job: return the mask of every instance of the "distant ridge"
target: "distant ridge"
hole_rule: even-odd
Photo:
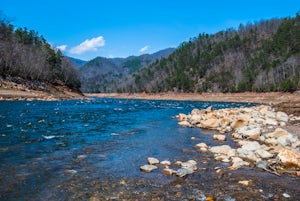
[[[138,56],[130,56],[126,58],[113,58],[97,57],[91,60],[86,63],[80,68],[81,86],[81,90],[84,92],[94,92],[92,93],[101,92],[117,92],[117,89],[122,87],[122,85],[126,85],[127,82],[132,79],[133,74],[137,72],[141,68],[145,67],[154,62],[158,62],[162,58],[164,58],[171,54],[175,49],[173,48],[169,48],[156,52],[152,54],[145,54]]]
[[[72,63],[75,67],[79,68],[83,66],[83,65],[87,63],[88,62],[80,59],[79,59],[71,57],[68,57],[67,55],[67,57]]]

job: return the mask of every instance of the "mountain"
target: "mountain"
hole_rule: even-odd
[[[80,68],[81,67],[88,62],[80,59],[79,59],[71,57],[67,57],[72,63],[76,68]]]
[[[233,29],[229,29],[213,34],[201,34],[189,41],[183,43],[169,56],[164,58],[136,71],[130,80],[129,80],[117,90],[123,92],[162,92],[169,91],[192,92],[235,92],[254,91],[258,92],[279,91],[294,91],[300,89],[300,12],[294,17],[266,20],[253,24],[241,25],[237,30]]]
[[[152,54],[146,54],[138,56],[132,56],[125,58],[110,58],[98,57],[90,61],[85,64],[80,68],[81,86],[81,90],[85,92],[115,92],[128,82],[128,81],[132,79],[132,75],[140,69],[149,65],[154,62],[158,62],[162,58],[164,58],[171,54],[174,50],[174,48],[169,48]]]

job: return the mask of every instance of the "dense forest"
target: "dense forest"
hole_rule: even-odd
[[[5,16],[0,16],[0,78],[5,79],[17,77],[27,80],[32,80],[50,83],[55,85],[59,83],[74,89],[80,89],[80,82],[77,71],[69,59],[63,56],[59,50],[54,50],[46,40],[35,31],[31,30],[27,30],[27,28],[21,28],[15,29],[13,25],[6,20]]]
[[[254,91],[258,92],[281,91],[287,91],[292,92],[300,89],[300,13],[297,13],[295,17],[280,19],[273,19],[258,22],[254,24],[240,25],[238,29],[230,29],[213,34],[201,34],[197,37],[183,43],[168,57],[155,62],[149,66],[141,69],[134,74],[132,80],[125,82],[128,84],[115,90],[119,92],[163,92],[167,91],[190,92],[235,92]]]

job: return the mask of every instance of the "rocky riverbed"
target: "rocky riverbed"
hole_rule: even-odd
[[[204,110],[195,109],[189,114],[180,114],[177,116],[180,126],[195,127],[216,130],[220,133],[212,136],[214,140],[225,141],[227,136],[232,138],[237,143],[237,148],[233,148],[228,145],[215,146],[209,147],[204,143],[199,143],[195,145],[201,152],[208,152],[213,154],[216,160],[231,164],[230,169],[237,169],[243,166],[247,166],[254,165],[258,168],[279,176],[285,172],[300,177],[300,143],[298,135],[289,132],[283,128],[291,122],[300,121],[300,118],[292,115],[288,116],[285,112],[277,112],[270,106],[261,105],[248,108],[229,109],[214,110],[210,107]]]

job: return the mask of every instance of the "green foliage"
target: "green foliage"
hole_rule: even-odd
[[[296,91],[297,88],[295,82],[294,82],[290,79],[288,79],[286,80],[280,84],[280,91],[287,92],[292,92]]]
[[[130,60],[127,61],[122,65],[126,68],[128,68],[130,73],[132,73],[136,71],[143,66],[142,65],[142,64],[140,59],[138,58],[137,58]]]

